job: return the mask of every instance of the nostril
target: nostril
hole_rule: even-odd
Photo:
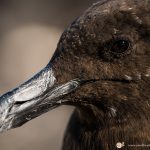
[[[29,101],[17,101],[16,100],[15,105],[21,105],[27,103]]]

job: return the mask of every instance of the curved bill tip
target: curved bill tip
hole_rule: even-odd
[[[5,94],[0,97],[0,132],[2,132],[6,130],[20,126],[26,122],[48,111],[49,110],[54,108],[62,104],[63,102],[61,98],[65,95],[72,92],[82,84],[79,79],[72,80],[67,83],[60,85],[59,86],[57,82],[51,65],[50,64],[47,66],[37,74],[29,80],[21,85],[15,89]]]

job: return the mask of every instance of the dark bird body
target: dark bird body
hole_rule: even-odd
[[[63,105],[74,105],[76,108],[69,122],[64,139],[63,150],[114,150],[119,148],[126,150],[146,150],[150,149],[150,60],[150,0],[102,0],[91,7],[71,24],[64,32],[58,44],[56,51],[49,64],[39,73],[27,82],[22,85],[18,88],[2,96],[0,100],[1,113],[0,129],[2,131],[17,127],[51,109]]]

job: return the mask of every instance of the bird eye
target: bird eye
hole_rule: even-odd
[[[130,48],[130,44],[129,40],[122,39],[118,39],[114,41],[113,41],[110,47],[110,51],[113,53],[120,54],[124,53]]]
[[[117,58],[118,59],[122,58],[127,55],[130,54],[131,54],[132,50],[132,40],[131,40],[127,37],[121,36],[118,36],[114,37],[110,40],[106,42],[101,45],[100,45],[98,49],[101,49],[98,52],[98,56],[99,56],[103,59],[107,61],[114,60],[115,62]]]

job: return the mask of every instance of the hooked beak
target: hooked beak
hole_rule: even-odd
[[[15,89],[5,94],[0,97],[0,132],[3,132],[12,128],[14,128],[22,125],[32,119],[54,108],[59,106],[67,101],[68,100],[63,97],[66,95],[72,92],[83,84],[82,80],[76,79],[72,80],[64,84],[60,85],[57,82],[54,75],[54,74],[51,63],[50,65],[49,63],[46,67],[33,77],[29,80],[21,85]]]

